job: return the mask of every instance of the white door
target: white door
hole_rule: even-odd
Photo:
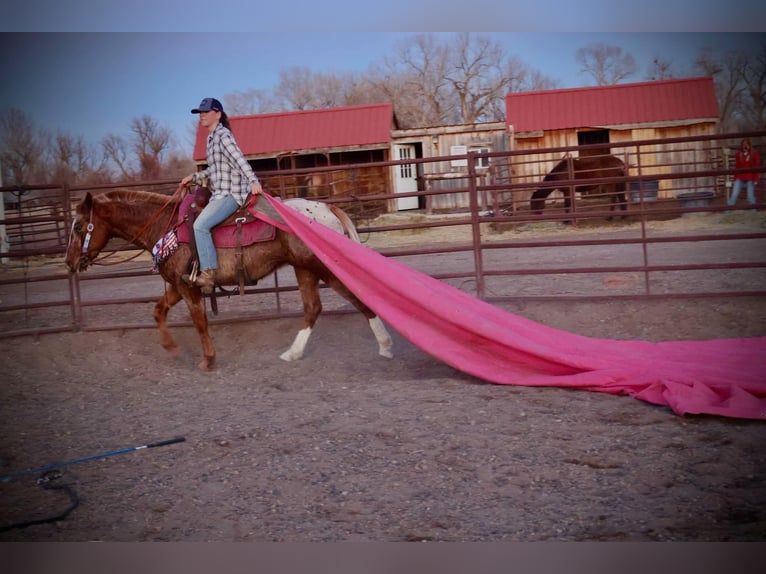
[[[418,191],[417,180],[417,168],[416,164],[399,164],[391,167],[394,171],[394,179],[395,193],[406,193]],[[405,160],[415,158],[415,146],[412,144],[395,144],[393,147],[396,160]],[[418,209],[418,196],[397,198],[397,209],[400,210]]]

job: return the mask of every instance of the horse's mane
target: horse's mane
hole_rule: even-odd
[[[97,200],[103,202],[123,204],[139,204],[144,205],[148,203],[161,207],[167,203],[177,203],[179,199],[158,193],[141,190],[136,190],[120,188],[111,190],[97,196]]]
[[[162,221],[174,216],[180,204],[180,198],[149,191],[118,188],[93,196],[94,205],[99,205],[103,210],[102,215],[108,218],[118,218],[124,221],[128,219],[141,220],[146,220],[156,214],[163,212],[168,214],[162,217]]]

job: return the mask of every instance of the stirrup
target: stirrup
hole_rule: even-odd
[[[199,269],[199,265],[196,259],[192,264],[192,268],[190,272],[181,276],[181,279],[190,287],[197,286],[196,282],[198,275]]]
[[[216,281],[215,276],[215,270],[211,271],[204,271],[197,276],[195,280],[194,284],[201,289],[204,294],[211,294],[214,290]]]

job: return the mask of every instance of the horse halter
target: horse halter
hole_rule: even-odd
[[[83,241],[82,252],[83,254],[87,254],[88,249],[91,237],[91,234],[94,228],[93,223],[89,222],[88,226],[86,228],[86,233],[85,237]]]
[[[83,239],[80,254],[80,261],[90,262],[91,258],[88,255],[88,250],[91,239],[92,233],[94,229],[94,225],[92,221],[93,217],[93,211],[91,207],[89,217],[89,221],[86,227],[86,233]],[[71,247],[72,242],[75,235],[76,234],[75,229],[77,225],[77,219],[73,220],[70,232],[69,243],[68,248]]]

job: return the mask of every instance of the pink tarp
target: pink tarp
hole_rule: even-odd
[[[341,281],[395,330],[419,348],[455,368],[491,383],[533,386],[554,386],[626,395],[654,404],[668,406],[677,414],[709,414],[731,417],[766,420],[766,337],[696,341],[645,342],[589,338],[545,326],[498,308],[339,235],[269,197],[269,201],[286,222],[293,233],[300,237]]]

